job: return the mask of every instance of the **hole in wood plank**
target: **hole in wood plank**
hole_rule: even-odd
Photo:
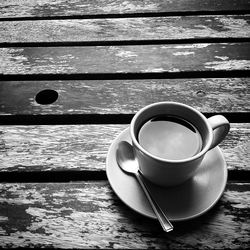
[[[46,89],[41,91],[36,95],[35,99],[38,104],[45,105],[51,104],[55,102],[58,98],[58,93],[54,90],[50,89]]]
[[[198,97],[204,97],[206,94],[204,91],[200,90],[198,91],[196,92],[198,93],[196,93]]]

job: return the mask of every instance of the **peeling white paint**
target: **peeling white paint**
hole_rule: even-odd
[[[214,57],[220,59],[224,61],[229,59],[229,57],[227,56],[216,56]]]
[[[104,6],[99,7],[101,10],[108,13],[108,12],[117,11],[122,12],[120,13],[127,11],[136,11],[157,10],[158,7],[157,4],[152,3],[148,2],[146,5],[145,3],[141,5],[132,3],[131,1],[123,1],[121,4],[117,5],[118,4],[114,1],[113,3],[111,2],[108,4]]]
[[[2,216],[0,216],[0,223],[3,222],[4,222],[8,221],[8,217]]]
[[[168,71],[170,72],[180,72],[180,69],[177,68],[173,68]]]
[[[120,57],[125,58],[137,57],[138,55],[135,53],[131,51],[121,50],[117,52],[116,55],[116,56]]]
[[[162,72],[165,70],[162,68],[148,68],[140,71],[145,72],[147,73],[148,72]]]
[[[128,247],[141,249],[150,246],[156,248],[163,246],[164,242],[159,244],[157,239],[153,239],[147,235],[152,231],[151,224],[141,222],[130,223],[134,216],[129,214],[129,210],[120,211],[117,207],[110,192],[111,192],[106,180],[104,183],[96,182],[96,184],[87,182],[75,184],[66,184],[67,188],[61,184],[46,184],[22,184],[18,189],[18,184],[14,184],[13,194],[16,195],[15,190],[29,190],[33,185],[41,188],[37,188],[40,195],[46,197],[47,203],[38,201],[25,210],[30,216],[22,218],[22,214],[13,215],[18,219],[23,220],[25,227],[13,230],[8,234],[6,229],[0,228],[0,235],[3,235],[0,241],[0,247],[31,247],[37,244],[43,247],[68,248],[93,248],[100,247],[109,248],[111,243],[116,242],[118,248]],[[221,201],[221,204],[225,210],[219,209],[216,222],[207,223],[202,230],[197,231],[185,238],[185,242],[199,242],[200,239],[206,239],[206,244],[212,245],[213,237],[226,237],[221,244],[232,247],[236,237],[247,235],[247,221],[238,221],[240,214],[235,214],[232,208],[241,209],[241,212],[249,208],[249,192],[242,192],[234,191],[229,188],[225,192]],[[82,209],[78,202],[74,202],[79,196],[83,200],[83,204],[95,204],[98,209],[94,211]],[[65,200],[61,199],[54,199],[54,193],[58,190],[66,193]],[[0,187],[5,192],[9,192],[11,184],[2,184]],[[68,200],[72,200],[70,208],[64,206]],[[170,243],[174,246],[179,244],[174,238]],[[69,214],[62,214],[61,212],[70,209]],[[16,229],[15,224],[11,224],[9,229]],[[42,186],[50,189],[44,193]],[[207,240],[207,232],[211,237]],[[223,205],[230,203],[231,207]],[[241,231],[235,230],[241,226]],[[223,232],[221,236],[219,232]],[[15,217],[8,217],[12,219]]]
[[[232,202],[231,205],[232,207],[240,209],[249,209],[250,207],[249,199],[250,191],[246,191],[241,193],[241,197],[240,202],[238,196],[239,196],[239,192],[235,191],[231,191],[233,192],[230,192],[231,199],[235,198],[235,202]]]
[[[245,37],[249,37],[250,35],[250,26],[247,21],[246,19],[240,18],[235,18],[227,16],[223,16],[217,18],[219,22],[220,22],[223,24],[223,28],[226,29],[230,30],[231,33],[236,32],[238,37],[242,36]]]
[[[199,49],[208,47],[208,46],[212,44],[208,43],[203,43],[201,44],[196,44],[180,45],[174,46],[174,48],[179,49],[192,49],[196,48]]]
[[[175,56],[183,56],[195,54],[193,51],[188,52],[190,51],[185,51],[183,52],[176,52],[172,54]]]
[[[151,69],[151,72],[163,72],[165,70],[162,68],[155,68]]]
[[[249,70],[250,68],[250,61],[248,60],[230,60],[226,61],[220,61],[206,62],[205,64],[205,68],[207,68],[217,70],[232,70],[230,69],[239,70]]]

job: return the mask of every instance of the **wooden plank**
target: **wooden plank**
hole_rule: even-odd
[[[173,101],[182,102],[192,106],[198,109],[202,112],[250,112],[250,94],[249,90],[250,78],[217,78],[203,79],[155,79],[133,80],[103,80],[47,81],[2,81],[0,84],[0,115],[36,115],[40,114],[44,115],[49,114],[132,114],[144,106],[151,103],[161,101]],[[59,96],[55,102],[49,105],[39,105],[36,101],[36,95],[44,89],[48,89],[55,90]]]
[[[112,142],[128,125],[51,125],[53,126],[46,125],[30,126],[0,126],[0,172],[19,172],[50,171],[105,171],[105,163],[108,150]],[[250,123],[232,123],[230,132],[226,138],[220,145],[228,165],[228,170],[237,170],[250,171],[250,157],[249,153],[250,145]]]
[[[44,247],[67,248],[104,248],[143,249],[154,248],[161,249],[165,248],[176,249],[203,249],[209,247],[215,249],[246,249],[249,245],[249,214],[250,210],[249,197],[250,183],[228,183],[226,190],[222,198],[214,208],[206,214],[194,220],[174,224],[175,228],[173,232],[164,233],[156,220],[149,219],[134,212],[122,203],[112,191],[107,182],[81,182],[76,183],[12,184],[0,184],[1,195],[0,202],[0,247]]]
[[[65,42],[116,41],[125,41],[156,40],[177,40],[195,38],[195,39],[204,38],[248,38],[250,35],[250,15],[243,15],[235,16],[231,15],[225,16],[221,15],[219,16],[189,16],[167,17],[128,18],[96,19],[57,20],[29,21],[18,21],[0,22],[0,43],[5,43],[56,42]]]
[[[2,0],[0,3],[0,16],[12,18],[15,17],[45,17],[62,16],[69,15],[67,16],[83,15],[81,16],[90,15],[117,14],[123,13],[127,14],[140,13],[161,13],[189,11],[193,12],[194,11],[235,11],[239,10],[244,11],[250,9],[250,5],[248,0],[206,0],[202,1],[196,0],[188,0],[171,1],[157,0],[149,1],[129,0],[125,1],[121,0],[107,0],[103,1],[93,0],[87,0],[83,1],[77,0],[71,0],[67,1],[63,0],[56,0],[52,1],[48,0],[39,1],[33,0]]]
[[[191,71],[198,72],[225,70],[223,71],[240,70],[250,70],[250,64],[249,55],[250,47],[250,43],[225,43],[213,44],[209,43],[191,44],[152,45],[134,46],[91,46],[83,47],[79,46],[71,47],[28,47],[0,48],[0,74],[6,75],[17,74],[23,75],[32,74],[87,74],[142,73],[171,73]]]

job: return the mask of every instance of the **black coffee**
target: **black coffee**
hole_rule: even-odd
[[[170,116],[162,115],[154,117],[143,124],[139,131],[138,136],[138,140],[141,146],[149,152],[154,155],[165,159],[174,160],[179,160],[191,157],[201,151],[202,145],[202,141],[201,136],[197,129],[190,123],[180,118],[175,116]]]

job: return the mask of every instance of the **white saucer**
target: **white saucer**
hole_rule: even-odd
[[[227,166],[222,152],[217,145],[217,147],[207,153],[196,175],[192,178],[179,186],[168,188],[163,188],[147,182],[152,193],[158,203],[165,212],[171,221],[180,221],[194,218],[203,214],[213,207],[222,195],[226,185],[227,179]],[[127,128],[114,140],[109,149],[106,162],[106,169],[108,180],[112,188],[117,195],[124,203],[137,212],[151,218],[156,218],[156,217],[144,193],[135,177],[127,174],[121,170],[116,161],[116,152],[118,143],[123,140],[127,141],[131,143],[129,132],[129,128]]]

